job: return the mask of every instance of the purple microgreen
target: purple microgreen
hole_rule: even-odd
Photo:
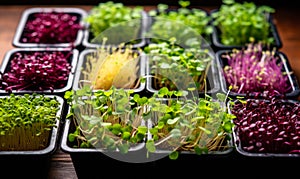
[[[228,62],[223,68],[223,74],[225,78],[226,82],[228,86],[232,86],[232,92],[241,93],[261,93],[265,91],[269,91],[274,90],[281,94],[285,94],[291,91],[291,85],[288,79],[287,72],[283,72],[284,66],[283,61],[279,57],[274,50],[272,51],[263,49],[262,44],[248,44],[246,49],[234,49],[228,53],[222,55],[222,58]]]
[[[72,67],[68,60],[72,54],[72,52],[65,53],[60,51],[37,51],[35,52],[17,52],[12,55],[5,72],[2,75],[2,79],[0,79],[1,84],[1,88],[9,92],[13,90],[32,90],[36,91],[51,90],[63,88],[68,80],[70,71]]]
[[[233,105],[231,109],[232,114],[236,116],[234,120],[235,127],[234,131],[238,137],[237,143],[238,142],[243,150],[253,153],[295,153],[300,150],[300,103],[277,98],[269,94],[267,99],[248,99],[244,101],[236,101]]]
[[[21,42],[26,43],[45,43],[49,44],[62,43],[71,43],[75,41],[77,36],[78,31],[83,28],[80,24],[80,20],[78,16],[67,13],[57,12],[53,11],[51,12],[42,12],[33,14],[33,19],[30,18],[25,25],[23,33],[21,38]]]

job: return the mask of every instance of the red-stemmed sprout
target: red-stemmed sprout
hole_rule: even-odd
[[[262,44],[258,43],[259,44],[248,44],[246,49],[234,49],[228,53],[222,55],[222,59],[226,60],[228,64],[225,64],[223,68],[223,74],[225,78],[227,85],[232,87],[231,91],[238,93],[263,93],[264,91],[275,90],[282,94],[288,93],[291,89],[291,85],[288,79],[287,73],[283,71],[284,68],[282,59],[281,61],[278,55],[276,55],[276,51],[264,50]]]

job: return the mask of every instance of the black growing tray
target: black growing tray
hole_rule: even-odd
[[[1,170],[3,175],[12,178],[38,178],[36,179],[46,178],[48,174],[48,170],[51,162],[51,158],[59,146],[58,143],[60,131],[60,125],[63,118],[63,113],[65,106],[64,100],[62,97],[55,95],[44,95],[51,98],[56,97],[60,104],[57,114],[60,118],[56,120],[56,126],[58,127],[53,127],[51,133],[48,146],[45,148],[40,150],[24,151],[0,151],[0,164]],[[2,98],[8,96],[0,96]]]
[[[49,90],[44,90],[42,91],[37,89],[29,90],[12,90],[12,93],[20,94],[29,93],[33,93],[33,92],[37,93],[52,94],[56,94],[60,95],[67,91],[71,89],[73,84],[74,74],[78,60],[79,52],[77,49],[61,48],[14,48],[6,53],[3,61],[2,62],[0,70],[2,74],[3,73],[7,72],[10,68],[10,63],[12,56],[16,53],[22,53],[43,52],[53,52],[58,51],[66,53],[68,53],[72,52],[72,55],[68,58],[68,62],[72,65],[72,68],[69,74],[68,79],[64,87],[59,89],[54,89],[53,91]],[[5,90],[0,88],[0,95],[5,95],[9,93],[9,92]]]
[[[136,163],[130,161],[126,163],[126,160],[117,160],[120,158],[112,158],[100,149],[90,148],[78,148],[74,147],[75,144],[68,141],[68,135],[75,130],[74,121],[67,119],[64,125],[64,129],[61,141],[61,150],[70,155],[78,178],[94,178],[100,176],[106,176],[123,177],[128,175],[125,173],[136,172],[144,174],[148,177],[147,178],[160,176],[169,177],[176,177],[180,173],[184,172],[186,176],[198,176],[197,171],[199,168],[203,169],[211,169],[215,165],[222,163],[232,162],[235,158],[231,154],[231,152],[226,152],[226,154],[198,155],[189,153],[189,154],[181,154],[177,160],[172,160],[168,158],[168,153],[153,153],[149,154],[149,158],[146,158],[147,154],[146,153],[145,144],[142,144],[140,148],[133,149],[131,153],[125,155],[130,158],[139,157]],[[228,165],[218,169],[224,172],[232,167]],[[110,173],[106,172],[112,169],[116,172]],[[166,172],[166,167],[171,169],[171,171]],[[186,172],[188,171],[196,171],[194,172]],[[161,170],[161,173],[156,173]]]
[[[178,25],[179,26],[187,28],[188,30],[192,30],[192,32],[194,31],[192,28],[185,24],[178,21],[170,20],[169,20],[166,18],[159,18],[157,19],[157,16],[152,16],[147,13],[148,17],[148,25],[146,31],[147,33],[146,38],[147,44],[156,43],[162,41],[168,41],[168,40],[173,37],[171,36],[166,39],[164,38],[166,37],[155,36],[157,35],[153,36],[152,35],[151,31],[154,31],[151,29],[157,20],[162,21],[166,23],[174,23]],[[199,48],[203,48],[201,47],[207,48],[211,46],[212,44],[212,34],[207,35],[205,34],[198,34],[194,32],[196,36],[192,38],[196,38],[201,41]],[[186,40],[188,39],[183,39],[176,37],[175,37],[177,41],[179,41],[178,45],[188,48],[191,47],[183,41],[180,40]],[[208,16],[210,16],[209,12],[207,10],[197,7],[199,8],[195,8],[189,9],[192,14],[192,9],[196,9],[203,12],[204,13]],[[178,8],[169,8],[164,11],[167,13],[174,12],[178,12]],[[168,31],[171,29],[165,29],[162,27],[161,31]],[[178,32],[176,33],[183,33],[180,31],[174,31],[175,29],[170,33]],[[159,15],[160,12],[157,8],[156,11]],[[211,25],[211,22],[208,22],[208,25]]]
[[[79,58],[76,70],[75,71],[74,81],[72,90],[77,90],[81,88],[86,83],[84,83],[79,82],[83,79],[83,75],[82,70],[86,69],[87,68],[87,64],[86,63],[88,60],[88,56],[90,56],[97,52],[97,49],[86,49],[82,51],[81,51],[79,55]],[[145,55],[141,53],[140,52],[138,59],[139,57],[138,67],[139,65],[139,74],[137,74],[137,77],[143,77],[145,74]],[[145,87],[145,82],[139,82],[139,83],[136,88],[132,89],[124,89],[127,90],[132,90],[136,93],[140,93],[144,91]],[[96,90],[95,90],[93,91],[98,91]],[[108,48],[107,50],[109,50]],[[135,52],[134,50],[133,52]]]
[[[210,65],[207,75],[206,79],[207,87],[207,91],[198,91],[198,93],[200,96],[204,96],[205,94],[214,95],[218,92],[220,92],[221,85],[219,79],[220,78],[219,76],[218,69],[219,71],[215,58],[213,58]],[[146,74],[147,78],[146,83],[146,87],[147,93],[152,94],[156,93],[160,90],[154,86],[154,78],[155,74],[151,74],[151,66],[149,61],[149,57],[147,58],[146,67]]]
[[[144,47],[146,44],[146,40],[144,36],[144,34],[146,31],[148,24],[147,16],[145,11],[142,11],[141,14],[142,16],[140,20],[140,25],[136,28],[140,28],[138,29],[138,33],[136,39],[127,39],[131,41],[122,42],[115,44],[111,44],[107,43],[103,45],[106,47],[120,47],[118,46],[122,43],[125,43],[125,45],[129,45],[133,47],[132,48],[136,49]],[[84,31],[84,35],[82,43],[83,47],[88,48],[94,48],[92,49],[98,48],[103,46],[102,41],[102,40],[99,42],[95,42],[97,38],[91,33],[89,26],[91,26],[87,23]],[[109,28],[105,30],[105,32],[109,32]],[[122,29],[121,28],[120,33],[122,33]],[[113,28],[115,27],[110,27]]]
[[[295,75],[292,70],[291,65],[290,67],[289,61],[287,57],[283,52],[277,51],[276,50],[276,54],[283,63],[284,65],[284,69],[282,69],[283,72],[287,72],[286,73],[288,77],[289,84],[291,85],[291,91],[285,94],[284,94],[286,98],[295,99],[299,96],[300,92],[299,84],[297,79]],[[222,58],[223,53],[224,54],[231,53],[231,50],[219,50],[216,54],[216,58],[218,67],[219,71],[218,69],[220,80],[221,90],[225,93],[227,93],[228,91],[228,85],[223,74],[223,69],[226,64],[227,64],[227,60]],[[240,93],[229,91],[229,97],[230,96],[234,98],[238,97],[236,96],[246,97],[257,96],[257,94],[253,93],[248,94],[244,93]]]
[[[34,14],[36,14],[44,12],[46,13],[51,12],[60,12],[74,15],[78,17],[79,19],[79,23],[85,28],[85,24],[83,20],[87,14],[84,10],[79,8],[55,7],[37,7],[33,8],[29,8],[24,11],[22,15],[19,23],[16,29],[16,31],[12,42],[13,46],[18,47],[26,48],[29,47],[43,47],[41,48],[50,47],[62,48],[65,47],[77,47],[81,45],[84,34],[84,28],[79,30],[78,29],[77,36],[74,42],[56,43],[25,43],[21,42],[23,31],[28,20],[32,19]]]
[[[277,158],[278,161],[278,158],[286,159],[289,158],[292,158],[290,160],[294,160],[293,158],[298,158],[300,157],[300,153],[287,153],[281,152],[283,153],[267,152],[251,152],[244,150],[242,146],[243,140],[247,140],[247,138],[241,138],[239,134],[240,129],[236,127],[233,127],[233,135],[234,145],[236,149],[237,152],[241,155],[245,157],[254,158]],[[287,104],[298,104],[299,106],[299,102],[298,100],[286,99],[277,99],[284,103],[279,103],[284,105]],[[280,151],[280,148],[283,149],[286,147],[282,145],[276,147],[276,150]],[[296,114],[298,111],[293,112],[291,111],[292,114]],[[253,98],[248,99],[251,100],[258,100],[254,98]],[[280,108],[282,106],[278,104],[277,106]],[[288,130],[288,127],[286,127],[285,130]],[[264,99],[257,99],[259,100],[263,100]],[[239,119],[235,119],[233,120],[237,120]],[[275,120],[277,119],[273,119],[271,120]],[[261,121],[265,121],[267,120],[263,120]],[[296,136],[298,135],[300,134],[296,134]],[[250,140],[250,136],[248,139]],[[277,136],[279,137],[278,133]],[[230,113],[230,108],[229,111]]]
[[[240,49],[247,45],[226,45],[221,43],[220,36],[220,30],[217,26],[213,26],[212,41],[212,47],[213,47],[215,51],[222,50],[226,50],[235,48],[236,49]],[[270,24],[270,36],[274,38],[275,40],[275,42],[269,46],[271,47],[269,48],[275,48],[279,50],[283,45],[278,31],[272,15],[270,13],[268,16],[268,21]],[[211,14],[218,11],[218,9],[214,9],[210,11],[210,15]],[[213,24],[213,19],[212,22]]]

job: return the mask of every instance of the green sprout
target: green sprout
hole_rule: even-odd
[[[274,44],[275,40],[271,33],[271,25],[269,19],[269,15],[276,10],[268,6],[258,6],[252,2],[239,3],[232,0],[224,0],[221,6],[218,11],[212,13],[211,15],[213,18],[213,23],[220,31],[220,40],[222,44],[227,45],[245,45],[249,43],[255,43],[260,42],[266,45]]]
[[[53,98],[40,94],[33,93],[32,95],[28,94],[20,95],[16,95],[12,93],[9,96],[1,97],[0,100],[0,151],[11,150],[35,150],[44,149],[48,144],[48,140],[51,134],[52,128],[56,127],[56,122],[60,117],[56,115],[60,108],[60,103],[55,96]]]

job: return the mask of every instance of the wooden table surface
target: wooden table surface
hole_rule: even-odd
[[[300,12],[297,8],[277,7],[274,16],[274,21],[278,31],[283,44],[283,47],[279,50],[286,54],[288,58],[291,65],[293,71],[298,79],[300,79],[300,25],[299,20],[300,16]],[[11,6],[0,6],[0,64],[3,59],[6,52],[14,48],[12,45],[12,40],[14,35],[21,16],[23,11],[28,8],[37,6],[24,5],[22,6],[16,5]],[[48,176],[49,179],[75,179],[77,178],[73,164],[69,155],[63,152],[58,148],[51,160],[50,168]],[[78,7],[88,11],[93,7],[91,6],[76,5],[62,6],[58,5],[54,7]],[[146,11],[150,9],[155,8],[154,6],[148,6],[144,8]],[[200,7],[207,10],[213,9],[216,7]],[[48,7],[46,6],[38,6],[39,7]]]

